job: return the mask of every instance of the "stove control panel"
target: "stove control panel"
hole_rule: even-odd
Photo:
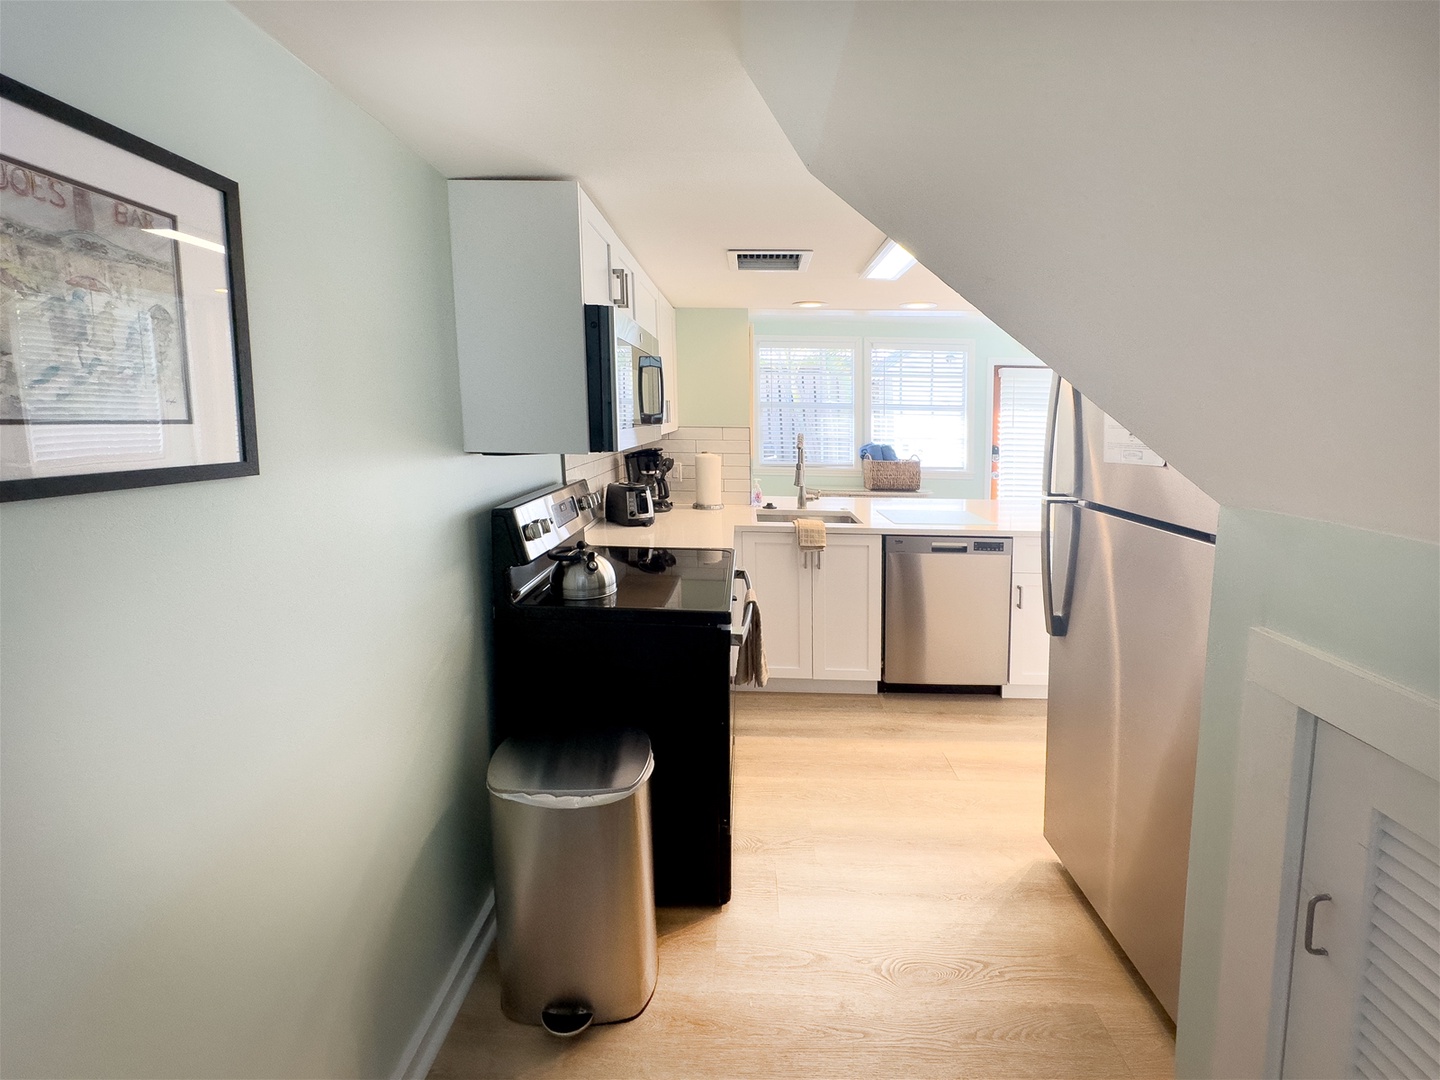
[[[600,494],[589,490],[588,482],[581,480],[495,512],[504,516],[517,548],[524,554],[524,561],[528,562],[554,549],[567,545],[595,521],[602,501]]]

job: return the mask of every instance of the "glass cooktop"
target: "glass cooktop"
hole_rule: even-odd
[[[734,553],[729,549],[599,546],[593,549],[609,560],[616,573],[617,589],[613,596],[587,601],[567,601],[561,596],[556,576],[550,586],[538,589],[520,601],[517,607],[600,607],[636,611],[714,612],[721,621],[728,621],[732,604]]]

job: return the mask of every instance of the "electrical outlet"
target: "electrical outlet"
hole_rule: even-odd
[[[676,461],[669,472],[669,479],[678,482],[683,481],[683,466],[681,462]]]

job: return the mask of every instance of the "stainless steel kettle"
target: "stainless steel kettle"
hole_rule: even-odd
[[[617,590],[617,577],[614,567],[609,560],[581,540],[574,547],[552,550],[548,555],[559,564],[555,569],[563,600],[594,600],[613,595]]]

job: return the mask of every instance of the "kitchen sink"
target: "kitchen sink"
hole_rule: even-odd
[[[857,524],[860,520],[852,511],[844,510],[757,509],[755,513],[757,522],[790,522],[800,518],[816,520],[829,524]]]

